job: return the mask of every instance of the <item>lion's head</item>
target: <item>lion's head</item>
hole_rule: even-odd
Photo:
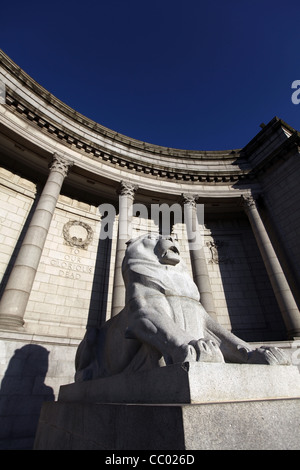
[[[187,267],[180,255],[180,249],[178,244],[173,237],[153,234],[145,234],[127,242],[127,247],[122,267],[122,271],[126,289],[126,294],[130,297],[137,295],[134,286],[140,285],[138,291],[139,293],[146,288],[150,288],[164,292],[169,292],[178,293],[195,298],[199,298],[199,293],[197,288],[188,272]]]
[[[181,260],[179,246],[173,237],[153,234],[145,234],[127,242],[127,249],[125,254],[124,263],[125,264],[129,262],[139,262],[146,261],[151,264],[153,263],[158,264],[176,266]]]

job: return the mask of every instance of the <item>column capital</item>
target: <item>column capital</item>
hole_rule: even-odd
[[[184,205],[193,206],[191,207],[196,207],[196,201],[198,197],[199,196],[195,195],[183,193],[181,196],[181,203]]]
[[[52,161],[49,167],[50,167],[50,171],[56,171],[60,173],[65,177],[68,175],[69,171],[73,165],[75,163],[72,161],[67,159],[56,153],[55,154],[54,152]]]
[[[138,186],[131,183],[127,181],[123,180],[122,180],[117,190],[117,193],[122,196],[129,196],[133,198],[134,197],[134,193],[137,191],[138,187]]]
[[[251,210],[257,208],[256,203],[256,199],[251,195],[249,195],[245,194],[241,196],[241,203],[243,207],[244,207],[246,211]]]

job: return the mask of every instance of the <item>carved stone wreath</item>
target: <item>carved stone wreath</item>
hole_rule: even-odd
[[[63,233],[64,239],[67,245],[84,249],[87,249],[88,245],[92,242],[93,238],[93,231],[91,227],[87,224],[83,222],[74,220],[65,224],[63,228]],[[80,229],[76,235],[76,227],[80,227]],[[72,231],[74,232],[72,235]]]

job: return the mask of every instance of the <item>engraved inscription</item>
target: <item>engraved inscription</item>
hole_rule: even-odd
[[[79,249],[73,249],[70,255],[66,254],[62,260],[58,259],[51,259],[50,265],[58,268],[58,275],[64,277],[71,279],[77,280],[81,279],[82,274],[93,274],[93,268],[82,263],[81,256],[79,256]]]

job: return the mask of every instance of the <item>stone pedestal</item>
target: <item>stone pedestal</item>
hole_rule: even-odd
[[[235,449],[298,449],[300,440],[300,375],[296,366],[278,366],[190,363],[184,363],[129,375],[122,374],[110,378],[61,386],[58,402],[44,404],[41,414],[34,449],[50,449],[161,450]]]
[[[177,450],[273,450],[277,449],[288,450],[299,450],[300,434],[299,428],[300,420],[300,399],[282,400],[261,400],[255,401],[181,405],[140,405],[49,402],[43,405],[35,445],[35,450],[114,450],[118,451],[131,450]]]
[[[300,398],[300,375],[297,366],[280,366],[210,363],[194,363],[177,364],[129,375],[121,374],[106,378],[67,385],[60,387],[59,401],[71,402],[110,403],[150,403],[154,404],[189,403],[202,403],[279,398]]]

